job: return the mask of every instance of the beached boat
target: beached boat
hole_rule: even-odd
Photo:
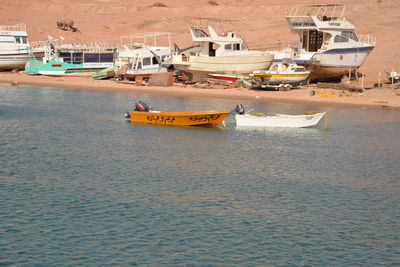
[[[244,80],[245,85],[250,88],[255,89],[267,88],[270,87],[281,90],[290,90],[293,86],[297,86],[305,82],[310,75],[310,71],[306,69],[302,66],[297,65],[295,62],[285,61],[275,62],[270,66],[269,70],[257,70],[249,74],[249,78]]]
[[[170,34],[162,32],[154,32],[133,36],[125,36],[121,37],[121,48],[119,51],[118,58],[115,65],[120,69],[122,69],[126,66],[122,74],[127,80],[133,80],[137,77],[147,78],[154,74],[168,72],[168,66],[162,66],[161,64],[164,59],[172,53],[170,42]],[[168,46],[161,46],[157,45],[157,38],[168,39]],[[136,42],[136,40],[140,40],[142,42]]]
[[[395,83],[400,82],[400,54],[398,54],[393,56],[389,59],[387,61],[385,64],[385,71],[388,79],[390,83]]]
[[[276,127],[299,128],[303,128],[316,126],[320,121],[326,114],[325,112],[319,113],[313,113],[301,115],[272,114],[254,113],[245,113],[242,105],[238,105],[235,109],[235,115],[236,125],[239,127],[261,127],[259,128],[268,127]]]
[[[198,111],[182,111],[168,112],[151,110],[146,104],[141,101],[135,104],[135,110],[126,112],[125,115],[126,118],[135,123],[154,124],[160,125],[183,126],[210,126],[215,127],[222,123],[226,117],[232,111],[228,110],[220,110]]]
[[[30,45],[28,40],[28,36],[25,24],[18,24],[13,26],[0,26],[0,70],[23,69],[26,63],[29,59],[29,54]]]
[[[357,35],[355,31],[355,26],[344,17],[345,7],[343,4],[312,4],[295,6],[286,18],[288,22],[290,30],[298,34],[300,41],[295,48],[289,48],[275,52],[275,61],[287,59],[294,60],[299,64],[306,65],[312,69],[310,80],[327,80],[335,78],[340,78],[345,75],[353,75],[361,66],[375,46],[376,37],[369,35]]]
[[[38,74],[54,76],[89,76],[94,73],[107,68],[114,66],[114,60],[116,55],[117,49],[108,47],[102,43],[98,43],[86,45],[82,44],[60,44],[54,41],[50,40],[46,42],[45,50],[45,54],[42,60],[36,59],[34,55],[30,54],[31,58],[25,65],[25,72],[32,74]]]
[[[171,57],[167,58],[164,63],[171,65],[180,70],[191,73],[193,81],[199,81],[206,77],[211,73],[238,74],[247,74],[258,69],[267,69],[270,65],[273,59],[273,54],[263,51],[253,51],[248,49],[243,39],[238,36],[235,32],[229,32],[218,35],[212,26],[202,27],[196,27],[190,26],[190,31],[192,40],[196,45],[186,49],[179,50],[172,54]]]

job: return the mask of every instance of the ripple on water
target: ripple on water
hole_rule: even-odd
[[[170,98],[161,98],[125,93],[92,92],[34,87],[11,88],[3,85],[0,89],[0,137],[0,222],[0,265],[262,265],[328,265],[392,266],[398,264],[399,192],[399,149],[400,117],[398,112],[329,108],[330,130],[312,129],[295,129],[236,130],[231,123],[226,129],[156,127],[126,123],[122,115],[139,98],[164,109],[216,109],[233,107],[235,103],[229,100]],[[306,111],[311,107],[266,103],[242,102],[249,108],[254,105],[259,111],[296,113]]]

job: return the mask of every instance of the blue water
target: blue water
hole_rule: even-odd
[[[182,266],[400,266],[400,112],[368,109],[333,108],[311,105],[298,105],[241,101],[247,109],[253,108],[261,112],[298,113],[311,110],[328,112],[329,129],[296,129],[238,130],[228,118],[226,128],[184,128],[137,125],[125,121],[123,115],[139,98],[159,110],[232,109],[239,101],[201,98],[175,98],[120,92],[100,92],[37,87],[13,87],[2,84],[0,90],[0,266],[125,266],[130,265]]]

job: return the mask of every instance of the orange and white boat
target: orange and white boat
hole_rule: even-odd
[[[151,110],[144,102],[140,101],[135,105],[135,110],[126,112],[125,117],[134,123],[154,124],[161,125],[184,126],[204,126],[215,127],[222,123],[231,111],[229,110],[220,110],[198,111],[182,111],[168,112]]]

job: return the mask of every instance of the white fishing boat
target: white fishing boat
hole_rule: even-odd
[[[23,69],[26,63],[29,59],[29,53],[30,45],[28,40],[28,36],[25,24],[18,24],[13,26],[0,26],[0,70]]]
[[[375,46],[376,38],[370,35],[357,35],[355,31],[355,26],[344,17],[345,7],[343,4],[311,4],[295,6],[286,18],[288,22],[290,30],[298,34],[300,40],[297,44],[295,48],[289,48],[275,52],[275,61],[286,59],[294,60],[299,64],[310,66],[312,70],[310,77],[311,80],[322,80],[336,78],[340,78],[345,75],[354,74],[362,65]]]
[[[207,27],[198,27],[190,26],[190,31],[192,40],[196,45],[187,49],[179,50],[166,59],[165,63],[172,65],[177,69],[191,73],[193,76],[192,80],[200,80],[206,77],[211,73],[238,74],[247,74],[258,69],[266,69],[271,65],[273,58],[273,54],[263,51],[252,51],[246,45],[243,39],[238,36],[235,32],[229,31],[225,33],[218,34],[209,24]]]
[[[301,115],[274,114],[252,113],[245,113],[242,105],[237,105],[235,109],[235,118],[237,127],[256,127],[260,128],[267,127],[279,127],[296,128],[300,128],[313,127],[317,125],[326,114],[325,112],[317,113],[312,113]]]
[[[124,77],[129,80],[135,80],[136,77],[140,77],[147,78],[154,74],[168,72],[168,66],[164,67],[161,64],[167,56],[171,55],[172,51],[169,33],[159,32],[153,32],[134,36],[125,36],[121,37],[121,47],[116,64],[117,68],[121,69],[126,68],[123,72]],[[167,38],[168,46],[163,46],[157,45],[157,39],[161,37]],[[139,40],[140,38],[140,42],[136,42]]]

